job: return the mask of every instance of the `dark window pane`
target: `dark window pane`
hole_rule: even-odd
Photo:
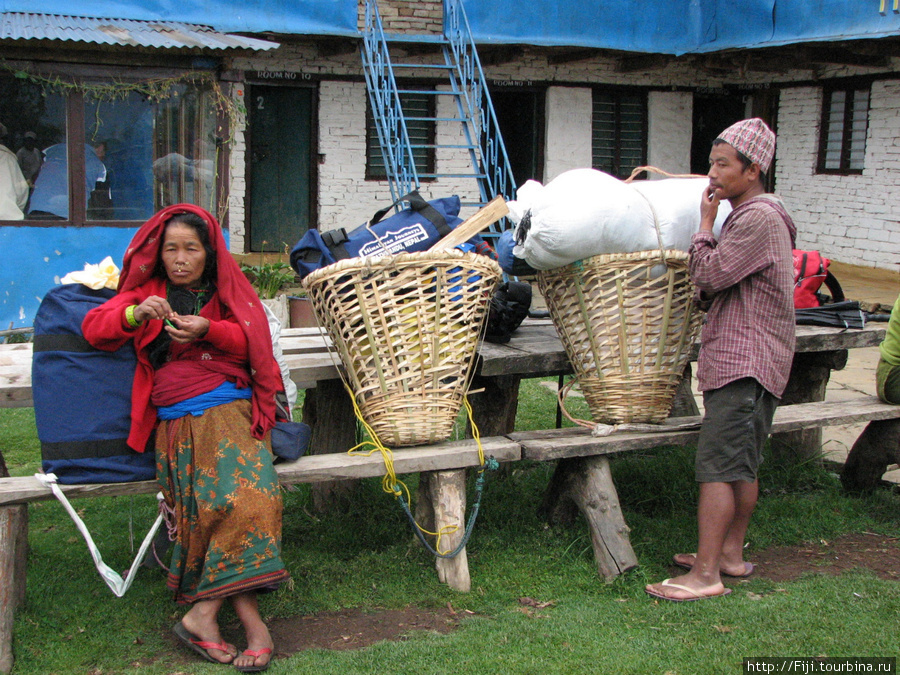
[[[65,98],[30,81],[17,78],[0,78],[0,120],[7,129],[7,133],[0,143],[14,153],[21,177],[11,164],[11,184],[0,186],[0,220],[22,220],[23,218],[64,219],[67,215],[67,196],[68,182],[65,150],[67,134]],[[59,184],[56,190],[41,189],[45,197],[40,198],[41,213],[28,214],[37,208],[34,203],[34,186],[40,180],[46,184]],[[60,160],[54,167],[45,167],[45,151],[60,143],[62,152],[50,152]],[[55,170],[59,176],[51,175]]]
[[[644,165],[646,154],[646,110],[645,97],[641,94],[595,91],[593,97],[592,124],[592,167],[622,178],[628,177],[635,166]]]
[[[840,89],[827,90],[823,101],[822,124],[823,131],[820,143],[820,170],[825,172],[844,173],[857,173],[864,169],[868,117],[869,95],[869,88]]]
[[[422,174],[433,173],[433,152],[430,146],[433,142],[434,134],[434,122],[428,119],[414,119],[433,117],[433,96],[426,94],[404,93],[399,96],[405,115],[406,130],[412,147],[412,152],[417,173]],[[387,175],[377,129],[371,107],[367,107],[367,177],[371,179],[385,179]],[[405,149],[394,146],[399,139],[387,139],[394,152],[405,152]]]

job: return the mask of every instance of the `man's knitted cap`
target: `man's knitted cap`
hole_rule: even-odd
[[[717,140],[721,140],[729,144],[753,162],[758,164],[762,173],[767,173],[774,157],[776,136],[761,118],[752,118],[735,123],[720,134]]]

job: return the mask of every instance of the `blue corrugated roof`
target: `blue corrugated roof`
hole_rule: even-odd
[[[220,33],[208,27],[176,22],[150,21],[140,21],[125,19],[104,19],[8,12],[0,15],[0,39],[25,40],[47,40],[70,41],[100,44],[162,48],[221,49],[243,49],[266,50],[278,47],[277,43],[252,38]]]

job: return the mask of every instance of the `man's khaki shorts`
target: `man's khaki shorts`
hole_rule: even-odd
[[[773,418],[779,399],[769,392],[754,378],[742,378],[717,389],[704,392],[704,405],[705,411],[699,438],[695,463],[696,480],[701,483],[716,482],[755,481],[762,458],[762,452],[771,430]]]

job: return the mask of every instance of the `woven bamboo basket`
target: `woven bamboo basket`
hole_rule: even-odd
[[[538,273],[538,282],[594,421],[598,423],[659,423],[667,417],[678,385],[700,327],[701,318],[693,298],[694,290],[689,277],[687,254],[678,250],[600,255],[559,268]]]
[[[355,396],[361,415],[385,445],[396,447],[442,442],[450,436],[469,383],[477,346],[487,314],[488,302],[502,274],[498,264],[484,256],[454,250],[347,259],[313,272],[303,281],[320,325],[326,329],[341,359],[347,382]]]

